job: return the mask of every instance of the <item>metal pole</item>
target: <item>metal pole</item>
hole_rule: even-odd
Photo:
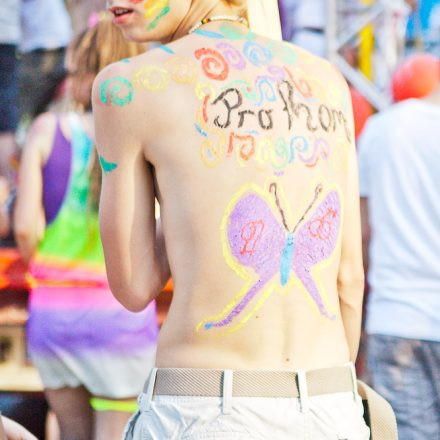
[[[326,0],[326,11],[327,15],[325,32],[326,36],[327,55],[328,59],[338,67],[349,82],[377,109],[381,110],[389,106],[390,102],[389,98],[372,82],[358,69],[348,64],[339,52],[343,46],[355,39],[359,32],[367,25],[372,23],[384,14],[385,9],[381,1],[376,0],[374,4],[361,10],[361,15],[351,23],[348,27],[344,29],[340,26],[341,18],[338,4],[343,0]]]
[[[326,37],[326,50],[328,59],[333,62],[338,49],[337,46],[337,0],[326,0],[325,4],[326,10],[326,16],[327,16],[325,33]]]

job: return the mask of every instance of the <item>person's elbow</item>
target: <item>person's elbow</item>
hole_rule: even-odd
[[[121,283],[120,280],[113,280],[109,276],[109,286],[115,298],[128,310],[132,312],[140,312],[143,310],[157,297],[161,290],[158,286],[154,286],[150,284],[138,283]]]
[[[151,301],[151,299],[147,297],[138,295],[136,292],[131,292],[126,290],[123,292],[119,292],[116,290],[111,288],[113,294],[123,307],[125,307],[128,311],[136,313],[143,311],[148,305]]]
[[[16,223],[14,227],[14,235],[18,250],[22,258],[25,263],[29,263],[32,257],[35,250],[35,246],[36,240],[33,232],[30,228],[25,225],[19,224]]]
[[[361,260],[356,264],[345,264],[341,265],[338,276],[338,287],[340,291],[347,291],[351,292],[351,296],[360,296],[362,297],[364,289],[365,283],[365,277],[363,268]],[[357,293],[357,295],[353,295],[353,293]]]

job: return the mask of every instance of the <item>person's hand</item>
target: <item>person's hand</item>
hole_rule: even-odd
[[[1,416],[4,428],[4,432],[3,434],[0,427],[0,440],[38,440],[36,437],[23,427],[14,421],[3,416]]]

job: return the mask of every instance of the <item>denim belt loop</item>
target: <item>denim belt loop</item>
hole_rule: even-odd
[[[153,399],[153,396],[156,379],[157,372],[158,368],[153,368],[148,379],[146,388],[143,393],[141,393],[138,399],[138,404],[141,411],[149,411],[151,407],[151,403]]]
[[[297,380],[299,393],[299,397],[301,410],[303,413],[307,413],[309,409],[308,394],[308,390],[307,383],[306,374],[304,370],[299,370],[296,372],[297,376]]]
[[[232,410],[232,403],[233,381],[233,370],[227,369],[223,371],[222,394],[222,413],[226,415],[231,414]]]

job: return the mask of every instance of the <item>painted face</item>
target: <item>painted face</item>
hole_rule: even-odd
[[[190,4],[190,0],[107,0],[107,7],[113,15],[113,22],[116,26],[120,27],[126,38],[140,42],[168,40],[184,17],[188,11]]]

